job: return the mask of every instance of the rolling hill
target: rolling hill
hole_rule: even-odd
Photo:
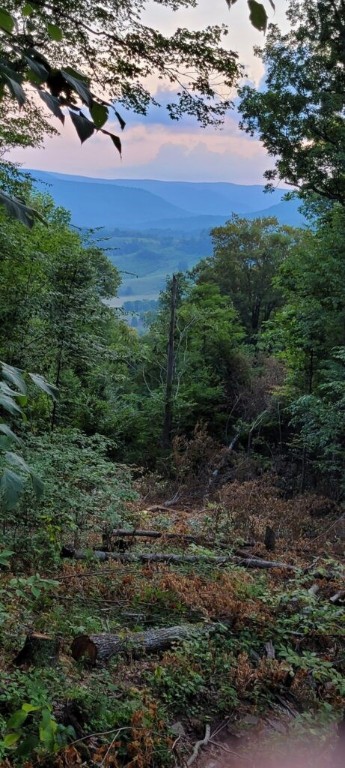
[[[103,228],[105,246],[111,259],[123,273],[122,296],[153,300],[164,286],[166,277],[174,271],[190,269],[199,260],[212,253],[210,230],[214,227],[223,225],[234,213],[248,218],[275,216],[280,223],[295,226],[302,226],[305,220],[298,210],[299,202],[283,200],[284,190],[278,190],[273,195],[265,194],[262,186],[256,185],[248,186],[222,182],[173,182],[139,179],[101,179],[31,170],[37,190],[50,192],[56,203],[71,211],[72,223],[81,228]]]

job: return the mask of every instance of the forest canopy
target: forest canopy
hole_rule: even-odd
[[[307,2],[303,0],[291,0],[287,14],[290,30],[283,34],[276,25],[270,25],[265,46],[256,52],[265,65],[266,75],[263,89],[257,90],[247,85],[240,90],[241,99],[239,108],[242,115],[241,127],[252,135],[259,137],[271,157],[275,158],[275,169],[266,171],[266,177],[271,187],[281,179],[306,194],[312,193],[330,200],[345,203],[344,143],[345,135],[345,17],[343,0],[323,0],[319,2]]]

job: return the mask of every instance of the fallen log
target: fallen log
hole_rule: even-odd
[[[85,655],[93,665],[98,661],[105,661],[117,654],[124,654],[130,657],[139,657],[148,653],[162,652],[170,648],[173,643],[184,640],[210,632],[215,625],[202,626],[192,625],[181,625],[172,627],[153,629],[141,632],[129,633],[124,636],[108,633],[88,635],[78,635],[72,642],[71,651],[73,658],[77,661]]]
[[[129,530],[127,529],[115,529],[110,532],[110,538],[117,537],[121,538],[130,537],[154,538],[156,539],[160,538],[173,539],[181,539],[190,543],[209,544],[215,545],[214,541],[207,540],[203,537],[197,536],[191,534],[177,533],[179,532],[171,533],[172,532],[138,529]]]
[[[219,542],[213,539],[208,539],[202,536],[197,536],[192,534],[188,534],[176,532],[159,531],[142,529],[115,529],[108,533],[103,534],[103,544],[106,543],[106,544],[114,538],[124,539],[139,538],[146,538],[157,539],[162,538],[170,540],[178,539],[186,542],[217,549],[229,549],[230,547],[229,543]],[[244,542],[243,547],[250,547],[254,546],[254,542]]]
[[[335,594],[330,598],[330,602],[335,605],[341,604],[339,605],[341,605],[345,603],[345,590],[341,590]]]
[[[156,563],[179,564],[201,563],[219,565],[224,565],[231,563],[247,568],[252,568],[265,569],[276,568],[294,571],[298,570],[295,566],[278,561],[270,561],[255,557],[243,557],[230,555],[224,556],[194,555],[180,555],[173,553],[137,553],[133,554],[127,553],[110,552],[94,550],[92,554],[94,558],[102,562],[111,560],[123,563]],[[73,558],[79,560],[89,559],[90,555],[87,551],[74,549],[71,547],[63,547],[61,551],[61,557]]]
[[[21,666],[27,664],[37,666],[50,666],[56,663],[58,658],[60,643],[58,638],[39,633],[32,633],[27,636],[23,647],[12,662],[17,666]]]

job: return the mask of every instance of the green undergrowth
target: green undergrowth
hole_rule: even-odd
[[[87,765],[133,766],[134,755],[140,753],[141,768],[172,765],[174,736],[170,726],[180,720],[191,739],[203,731],[205,724],[251,712],[260,717],[273,706],[278,697],[287,699],[301,717],[307,711],[327,723],[337,719],[345,700],[344,609],[329,602],[329,594],[344,577],[340,565],[326,560],[318,567],[320,595],[309,594],[314,577],[310,573],[278,578],[268,573],[250,573],[238,567],[227,567],[221,571],[208,565],[152,568],[123,564],[101,565],[91,560],[82,564],[68,563],[54,573],[26,577],[3,573],[1,593],[1,637],[4,655],[1,665],[0,693],[1,757],[7,766],[30,766],[33,754],[36,765],[69,766],[75,753]],[[85,661],[73,662],[69,651],[72,638],[78,634],[105,632],[120,633],[187,622],[210,629],[160,655],[136,659],[115,657],[103,666],[89,667]],[[59,659],[54,666],[16,668],[12,661],[23,645],[26,634],[32,630],[57,636],[60,643]]]

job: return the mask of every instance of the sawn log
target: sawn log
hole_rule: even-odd
[[[211,631],[213,625],[183,625],[164,628],[152,629],[141,632],[129,633],[124,636],[113,634],[78,635],[73,641],[71,651],[73,658],[77,661],[85,655],[93,665],[97,660],[104,661],[117,654],[125,654],[130,657],[138,657],[146,654],[164,651],[170,648],[174,642],[185,640]]]

